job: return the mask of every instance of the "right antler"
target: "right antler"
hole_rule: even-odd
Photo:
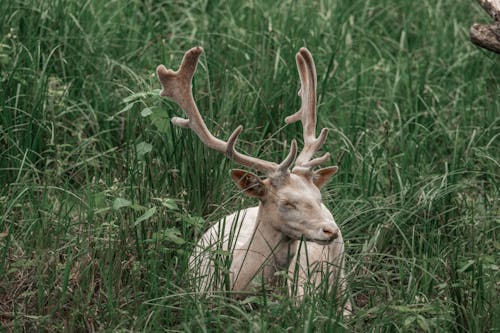
[[[310,52],[305,48],[301,48],[296,56],[296,61],[301,83],[301,87],[298,93],[301,97],[302,103],[300,110],[285,119],[286,124],[292,123],[301,119],[303,129],[304,145],[303,149],[300,153],[295,163],[295,166],[311,168],[323,163],[329,158],[330,154],[326,153],[322,156],[311,160],[312,156],[318,151],[325,142],[328,132],[326,128],[322,129],[318,138],[315,137],[316,125],[316,96],[317,76],[314,61]]]
[[[172,118],[172,123],[177,126],[185,128],[191,128],[205,145],[223,153],[230,159],[243,166],[255,169],[268,174],[275,172],[285,172],[292,164],[297,152],[297,144],[295,140],[292,140],[290,152],[284,161],[279,165],[275,163],[239,153],[235,150],[234,146],[237,139],[243,130],[243,126],[238,126],[232,133],[227,142],[219,139],[211,134],[202,118],[192,94],[192,87],[191,82],[196,69],[199,57],[204,50],[200,47],[194,47],[185,53],[182,62],[178,71],[169,70],[163,65],[157,66],[157,74],[163,89],[159,95],[169,97],[181,107],[189,118],[187,119],[176,117]]]

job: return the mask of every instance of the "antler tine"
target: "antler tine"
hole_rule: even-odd
[[[297,151],[297,142],[294,138],[291,143],[291,146],[290,151],[288,155],[283,162],[279,164],[278,169],[277,169],[279,173],[283,173],[287,171],[292,164],[296,157]]]
[[[188,117],[188,119],[176,117],[172,117],[172,123],[177,126],[192,129],[204,144],[213,149],[222,152],[229,158],[234,160],[237,164],[270,174],[278,170],[282,172],[290,167],[296,155],[296,143],[292,145],[291,151],[286,159],[279,165],[275,163],[239,153],[235,150],[234,146],[237,139],[244,128],[240,125],[234,130],[227,142],[219,139],[211,134],[206,125],[199,111],[192,94],[192,79],[196,70],[198,60],[203,50],[201,47],[194,47],[186,52],[180,65],[179,70],[175,71],[168,69],[163,65],[157,66],[157,74],[162,87],[161,96],[166,96],[170,98],[182,108]]]
[[[294,114],[286,118],[285,122],[289,124],[296,121],[301,120],[303,128],[304,146],[294,165],[311,168],[323,163],[330,158],[329,152],[320,157],[311,160],[312,156],[318,151],[325,142],[328,132],[326,128],[322,129],[318,138],[315,137],[316,125],[316,96],[317,76],[314,61],[310,52],[305,48],[301,48],[296,56],[296,61],[301,83],[301,87],[298,93],[302,101],[301,108]]]

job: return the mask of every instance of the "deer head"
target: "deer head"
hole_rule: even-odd
[[[321,130],[320,134],[316,139],[316,70],[311,53],[304,47],[295,55],[301,83],[300,93],[302,104],[300,110],[285,119],[288,124],[300,120],[303,128],[304,147],[297,157],[297,140],[292,140],[289,155],[279,164],[242,154],[235,150],[235,143],[243,128],[240,124],[225,142],[210,133],[199,111],[192,95],[191,82],[200,56],[203,51],[201,47],[195,47],[186,52],[178,71],[169,70],[163,65],[158,66],[157,74],[163,89],[159,95],[169,97],[183,109],[189,119],[174,117],[171,122],[177,126],[193,130],[205,145],[224,154],[238,164],[264,173],[268,176],[264,180],[252,172],[236,169],[231,171],[231,177],[237,185],[246,195],[260,199],[260,215],[262,220],[284,237],[294,240],[303,238],[321,244],[328,244],[338,237],[339,230],[331,214],[322,203],[320,190],[337,170],[336,166],[315,170],[315,168],[329,159],[329,152],[318,158],[312,158],[324,143],[328,132],[326,128]]]

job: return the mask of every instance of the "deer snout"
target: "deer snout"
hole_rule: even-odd
[[[339,229],[336,227],[327,226],[323,226],[322,231],[323,235],[328,241],[332,241],[337,238],[339,237]]]

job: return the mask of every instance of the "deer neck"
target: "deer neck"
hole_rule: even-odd
[[[265,282],[273,286],[277,284],[275,273],[282,270],[287,270],[292,258],[296,255],[298,244],[298,240],[293,240],[274,227],[271,222],[266,216],[265,210],[261,202],[259,209],[253,235],[244,247],[248,251],[238,259],[242,261],[237,266],[241,267],[241,271],[234,286],[234,290],[244,290],[249,288],[252,280],[261,274],[263,274]]]

